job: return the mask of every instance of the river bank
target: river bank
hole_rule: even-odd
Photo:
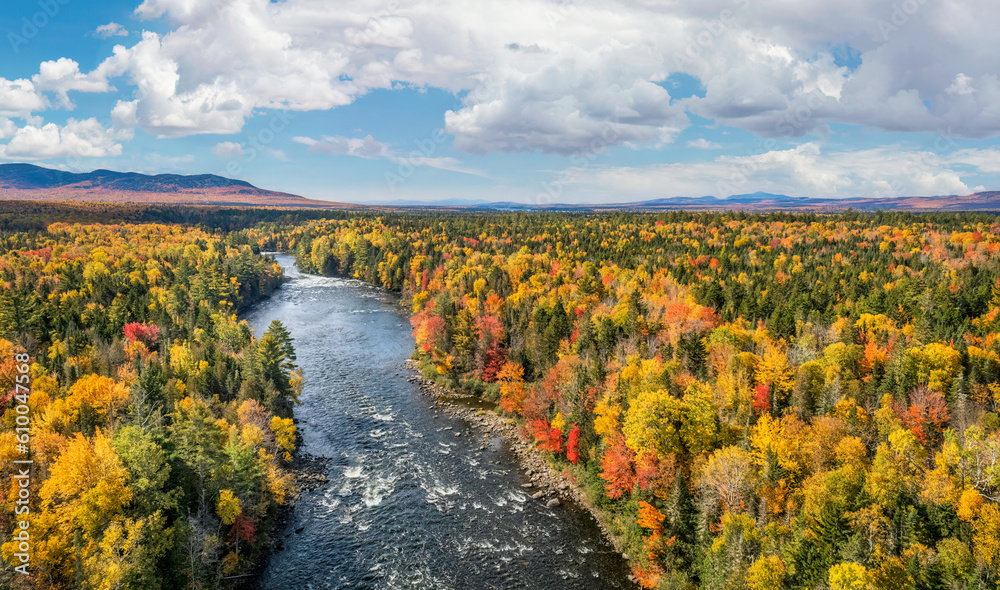
[[[482,432],[484,448],[492,436],[502,436],[515,456],[523,474],[529,481],[522,486],[534,501],[538,501],[550,508],[555,508],[563,502],[572,502],[589,512],[596,522],[603,536],[625,560],[631,559],[623,549],[621,539],[610,530],[606,514],[589,500],[568,472],[558,472],[553,468],[548,459],[518,425],[511,419],[501,416],[492,407],[472,407],[470,401],[482,406],[488,404],[479,398],[443,387],[421,375],[417,363],[411,359],[406,363],[415,373],[408,380],[418,385],[421,393],[433,399],[435,409],[454,417],[463,419]],[[475,436],[471,431],[455,435]]]

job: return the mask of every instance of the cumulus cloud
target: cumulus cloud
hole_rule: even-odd
[[[985,138],[1000,135],[999,39],[991,29],[1000,19],[1000,4],[992,0],[949,0],[903,3],[896,0],[799,0],[791,11],[787,0],[708,0],[696,3],[671,0],[612,0],[596,3],[555,3],[548,0],[416,0],[398,5],[380,0],[351,0],[330,11],[328,0],[227,0],[223,2],[144,0],[134,12],[140,19],[163,19],[167,32],[147,32],[132,46],[121,45],[93,72],[84,75],[73,60],[49,62],[25,92],[36,102],[14,110],[0,85],[0,115],[44,108],[44,92],[55,92],[62,106],[71,106],[66,92],[109,90],[111,80],[124,76],[135,89],[134,125],[161,137],[240,132],[247,119],[263,109],[324,110],[346,105],[375,89],[438,88],[457,94],[462,105],[443,114],[444,126],[458,148],[474,153],[536,151],[568,155],[593,152],[595,144],[652,147],[674,142],[693,114],[769,137],[799,137],[828,134],[830,124],[862,125],[887,131],[917,132],[949,129],[955,137]],[[677,101],[663,84],[675,72],[694,76],[706,92]],[[850,67],[835,59],[832,48],[848,47],[857,56]],[[118,35],[125,30],[108,22],[99,32]]]
[[[129,36],[129,31],[122,25],[115,22],[111,22],[106,24],[98,26],[96,30],[92,33],[96,38],[107,39],[113,36]]]
[[[974,93],[975,89],[972,84],[972,79],[968,76],[962,73],[958,73],[951,85],[946,89],[946,93],[958,95],[966,95]]]
[[[66,58],[60,58],[56,60],[41,62],[38,73],[32,77],[33,84],[38,90],[55,92],[59,98],[59,105],[72,110],[75,106],[68,97],[68,91],[104,93],[112,89],[103,71],[99,69],[86,75],[81,72],[76,61]]]
[[[44,110],[49,105],[44,95],[39,92],[31,81],[22,79],[12,81],[0,77],[0,116],[6,116],[27,117],[30,113]]]
[[[559,183],[587,192],[616,195],[620,199],[668,198],[678,196],[710,196],[725,197],[746,192],[758,191],[808,197],[872,197],[968,194],[978,189],[967,185],[957,164],[967,164],[985,173],[1000,168],[989,159],[998,155],[996,150],[985,151],[965,150],[951,156],[940,156],[932,151],[910,150],[895,146],[864,150],[825,151],[814,141],[795,148],[745,156],[721,156],[711,161],[631,167],[605,167],[571,168],[562,172]]]
[[[104,127],[94,117],[83,120],[70,119],[62,126],[52,123],[35,125],[30,124],[15,130],[7,144],[0,144],[0,158],[10,160],[38,160],[56,158],[92,158],[122,155],[122,147],[115,139],[113,131]]]
[[[13,136],[17,131],[17,127],[14,122],[9,119],[5,117],[0,117],[0,139],[5,139]]]
[[[587,148],[596,139],[615,145],[657,144],[669,142],[688,124],[683,112],[671,105],[671,95],[658,83],[668,74],[654,38],[676,29],[670,16],[648,23],[633,12],[618,17],[611,9],[586,9],[587,15],[561,23],[552,22],[552,5],[538,0],[525,0],[513,11],[508,3],[490,0],[473,8],[463,2],[416,2],[390,9],[380,1],[362,0],[345,4],[332,13],[322,0],[289,0],[278,4],[262,0],[233,0],[223,3],[193,3],[186,0],[146,0],[135,10],[138,18],[166,20],[174,29],[166,34],[144,33],[142,40],[130,47],[119,46],[101,67],[104,76],[127,76],[136,89],[138,126],[159,136],[176,137],[198,133],[236,133],[256,110],[274,108],[297,110],[330,109],[350,103],[372,90],[407,86],[440,88],[462,95],[463,107],[445,114],[445,125],[461,148],[476,152],[534,150],[569,154]],[[620,32],[608,39],[609,26]]]
[[[138,120],[136,115],[138,106],[138,100],[128,101],[118,100],[111,113],[112,126],[117,138],[124,140],[131,140],[134,134],[134,128],[137,124]]]

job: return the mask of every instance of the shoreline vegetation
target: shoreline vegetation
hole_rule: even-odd
[[[32,460],[26,503],[15,506],[16,495],[4,494],[0,519],[3,545],[0,587],[72,588],[112,588],[227,587],[240,583],[268,545],[273,523],[295,487],[287,471],[297,436],[291,413],[302,384],[290,336],[278,322],[256,337],[237,314],[268,295],[281,283],[281,269],[237,232],[159,223],[55,223],[3,233],[0,239],[0,401],[0,477],[10,483],[14,460]],[[28,393],[14,387],[15,359],[30,354]],[[97,219],[133,211],[143,215],[153,210],[101,206],[83,210]],[[30,422],[27,438],[14,429],[19,417]],[[14,540],[12,530],[26,526],[31,540]]]
[[[628,561],[628,555],[624,549],[621,538],[612,532],[609,514],[597,508],[578,485],[570,472],[565,469],[559,471],[535,445],[533,438],[525,438],[523,426],[497,413],[495,407],[475,408],[463,403],[472,400],[478,401],[482,398],[440,385],[432,379],[425,376],[417,362],[411,359],[407,366],[417,374],[411,380],[418,383],[422,394],[434,398],[434,408],[464,420],[474,428],[484,432],[484,440],[488,440],[490,436],[500,436],[505,440],[511,453],[515,456],[522,476],[530,481],[522,486],[531,499],[552,508],[558,507],[560,502],[571,502],[590,513],[600,529],[605,540]]]

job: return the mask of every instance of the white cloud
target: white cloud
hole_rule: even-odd
[[[8,116],[27,117],[30,113],[44,110],[48,105],[44,95],[37,91],[32,82],[24,79],[20,79],[11,81],[0,77],[0,116]]]
[[[17,130],[17,126],[9,119],[5,117],[0,117],[0,139],[5,139],[11,137],[16,134]]]
[[[121,144],[117,143],[111,129],[105,129],[94,117],[84,120],[69,119],[63,127],[53,123],[35,125],[30,124],[16,130],[7,144],[0,144],[0,158],[10,160],[40,160],[56,158],[94,158],[119,155],[123,152]]]
[[[138,100],[126,101],[118,100],[111,113],[112,125],[114,131],[117,139],[126,140],[131,140],[134,134],[134,128],[137,124],[137,114]]]
[[[39,67],[39,74],[32,76],[32,81],[38,90],[55,92],[59,97],[59,105],[72,110],[74,106],[68,96],[68,91],[104,93],[112,89],[103,73],[100,69],[85,75],[80,72],[78,63],[72,59],[60,58],[56,60],[42,62]]]
[[[721,149],[722,147],[720,144],[710,141],[704,138],[698,138],[694,140],[688,141],[687,145],[692,148],[699,149],[707,149],[712,150]]]
[[[688,123],[682,111],[670,105],[670,94],[656,83],[665,77],[664,56],[656,51],[655,37],[675,29],[669,16],[650,23],[630,12],[619,18],[611,8],[588,8],[584,18],[554,24],[550,4],[537,0],[523,0],[515,6],[494,0],[472,6],[454,0],[445,4],[423,1],[389,9],[382,1],[364,0],[342,4],[333,12],[323,0],[289,0],[277,4],[263,0],[232,0],[219,4],[172,0],[146,0],[135,10],[139,18],[165,18],[175,30],[161,36],[148,32],[133,47],[119,47],[101,68],[105,75],[126,75],[136,87],[138,126],[154,134],[173,137],[199,133],[236,133],[258,108],[301,110],[327,109],[348,104],[370,91],[407,85],[442,88],[457,93],[468,91],[462,108],[446,115],[446,125],[460,147],[476,152],[530,150],[572,153],[587,149],[596,138],[611,144],[657,144],[671,141]],[[620,34],[608,39],[609,27],[620,27]]]
[[[946,93],[957,95],[966,95],[974,93],[975,89],[972,84],[972,79],[968,76],[962,73],[959,73],[951,85],[946,89]]]
[[[240,156],[242,156],[244,152],[243,148],[239,143],[231,142],[222,142],[215,145],[212,149],[212,153],[217,157],[224,159],[228,159]]]
[[[989,148],[987,149],[969,149],[959,150],[945,157],[944,160],[950,166],[961,165],[976,169],[981,172],[987,174],[1000,174],[1000,148]]]
[[[115,22],[110,22],[106,24],[98,26],[96,30],[93,33],[94,36],[102,39],[107,39],[113,36],[127,36],[131,33],[122,25]]]
[[[936,155],[933,151],[910,150],[895,146],[872,149],[824,152],[817,143],[811,142],[792,149],[772,151],[751,156],[721,156],[711,161],[656,165],[641,167],[603,167],[571,168],[562,172],[557,182],[589,194],[614,195],[619,200],[644,199],[710,195],[720,197],[758,191],[808,197],[872,197],[968,194],[974,191],[962,178],[968,174],[955,168],[955,164],[984,165],[979,171],[989,173],[1000,167],[989,160],[997,155],[997,149],[977,154],[975,150],[967,150],[949,157]]]
[[[862,125],[887,131],[932,131],[951,128],[953,136],[979,138],[1000,136],[1000,40],[992,30],[1000,19],[1000,4],[992,0],[913,1],[914,10],[902,11],[899,0],[797,0],[792,11],[789,0],[603,0],[584,4],[546,0],[416,0],[398,5],[380,0],[346,0],[330,11],[328,0],[226,0],[222,2],[144,0],[134,12],[139,19],[164,19],[168,33],[147,32],[131,47],[120,45],[96,71],[83,75],[73,60],[56,60],[37,76],[31,108],[5,109],[4,87],[0,86],[0,115],[42,110],[46,102],[37,92],[56,92],[61,106],[71,107],[67,91],[106,91],[112,78],[124,75],[135,88],[134,125],[161,137],[240,132],[247,119],[263,109],[323,110],[345,105],[376,89],[437,87],[461,96],[461,106],[442,115],[456,147],[472,152],[539,151],[570,155],[593,152],[599,144],[654,147],[674,141],[694,114],[769,137],[824,135],[833,123]],[[678,101],[662,86],[670,74],[680,72],[698,78],[706,94]],[[857,49],[857,68],[838,65],[830,47]],[[97,30],[117,35],[125,31],[110,22]]]

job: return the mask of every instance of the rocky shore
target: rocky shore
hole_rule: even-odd
[[[558,507],[564,502],[574,503],[590,512],[599,525],[605,538],[628,560],[628,555],[623,552],[619,541],[609,530],[603,513],[589,502],[582,492],[569,477],[554,470],[547,459],[531,440],[525,438],[514,421],[503,417],[491,409],[470,407],[467,402],[480,399],[444,388],[416,373],[407,380],[418,385],[422,393],[432,399],[432,409],[451,416],[463,419],[476,430],[456,431],[455,436],[475,436],[483,439],[481,449],[485,449],[493,437],[502,436],[507,442],[508,446],[517,458],[527,482],[521,485],[533,500],[541,502],[550,508]],[[407,364],[416,372],[416,364],[411,359]]]
[[[295,481],[296,488],[291,499],[293,503],[303,491],[313,491],[326,484],[328,480],[326,473],[329,459],[324,457],[316,457],[299,451],[287,469],[292,475]]]
[[[284,550],[284,539],[290,537],[292,533],[285,533],[283,537],[278,536],[286,527],[291,517],[296,503],[303,492],[311,492],[328,484],[327,470],[329,459],[324,457],[317,457],[298,450],[295,454],[292,462],[284,468],[291,475],[295,484],[289,492],[285,504],[278,509],[272,529],[272,535],[267,553],[271,553]],[[297,435],[296,446],[301,449],[301,430]],[[294,532],[299,533],[303,529],[299,529]]]

